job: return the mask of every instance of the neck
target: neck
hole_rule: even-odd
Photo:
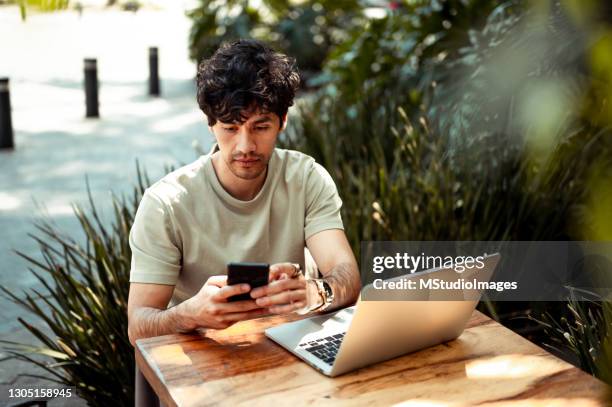
[[[232,197],[244,201],[252,200],[259,192],[263,186],[268,172],[268,168],[255,178],[253,179],[245,179],[235,176],[222,159],[219,152],[215,152],[212,157],[212,162],[214,170],[221,185]]]

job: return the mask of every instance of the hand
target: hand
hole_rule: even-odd
[[[250,295],[258,306],[267,307],[270,313],[281,314],[293,312],[304,308],[308,305],[307,296],[307,282],[301,272],[292,263],[278,263],[270,266],[269,283],[267,286],[259,287],[252,290]]]
[[[184,308],[188,317],[192,323],[194,329],[199,327],[219,329],[224,329],[239,321],[256,318],[268,313],[266,309],[256,304],[254,300],[250,300],[231,302],[226,301],[228,298],[235,295],[249,292],[250,288],[248,284],[227,285],[227,276],[213,276],[208,279],[204,285],[196,295],[181,304]]]

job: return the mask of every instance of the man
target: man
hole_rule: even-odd
[[[132,258],[128,311],[130,341],[133,345],[136,339],[203,328],[223,329],[239,321],[270,314],[328,310],[352,304],[359,294],[360,282],[356,261],[344,233],[340,212],[341,202],[334,183],[327,171],[308,156],[298,152],[274,148],[278,135],[287,126],[287,113],[299,84],[299,77],[293,60],[254,40],[240,40],[220,47],[210,59],[202,61],[198,69],[197,81],[199,106],[207,116],[209,127],[217,142],[211,153],[168,175],[147,189],[139,206],[130,235]],[[269,284],[250,291],[251,300],[227,302],[232,295],[249,292],[249,285],[226,285],[226,263],[239,261],[271,263]],[[305,265],[305,246],[309,250],[323,278],[306,280],[300,271]]]

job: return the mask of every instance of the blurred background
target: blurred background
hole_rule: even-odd
[[[0,283],[4,287],[0,315],[2,389],[18,384],[42,383],[41,375],[78,388],[77,405],[133,404],[133,358],[127,335],[126,307],[130,255],[126,237],[143,189],[170,169],[192,161],[213,142],[196,103],[194,81],[196,62],[212,53],[223,41],[248,37],[262,39],[297,59],[304,83],[279,144],[312,155],[333,175],[342,198],[345,229],[357,256],[362,240],[612,240],[612,8],[606,0],[566,0],[500,1],[479,0],[329,1],[293,0],[90,2],[24,0],[0,3],[0,77],[9,77],[13,147],[0,150]],[[568,287],[567,296],[554,303],[481,301],[480,310],[522,335],[603,380],[611,382],[610,302]],[[99,118],[85,118],[84,58],[97,58]],[[157,47],[161,95],[150,95],[150,47]],[[597,278],[609,278],[608,267]]]

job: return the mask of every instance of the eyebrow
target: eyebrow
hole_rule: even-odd
[[[269,122],[270,122],[273,120],[268,116],[261,118],[254,121],[253,123],[255,124],[259,124]]]
[[[253,124],[259,124],[271,122],[273,120],[268,116],[266,116],[253,121]],[[223,125],[226,126],[231,126],[240,125],[242,124],[235,122],[229,123],[219,122]]]

